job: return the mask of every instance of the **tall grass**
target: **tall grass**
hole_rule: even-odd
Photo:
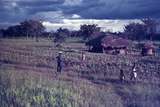
[[[114,97],[119,97],[112,91],[114,90],[109,89],[109,90],[104,87],[98,87],[95,85],[89,82],[83,81],[85,80],[77,81],[70,81],[58,80],[60,79],[55,80],[51,78],[44,77],[40,74],[29,72],[30,73],[26,72],[12,71],[9,70],[5,71],[1,71],[0,74],[0,103],[1,107],[53,107],[103,107],[108,106],[115,107],[113,106],[121,107],[122,105],[121,100],[116,101],[116,99],[114,102]]]
[[[29,44],[25,43],[18,44],[14,42],[13,44],[6,43],[1,43],[0,48],[1,49],[0,54],[0,103],[1,107],[159,107],[160,103],[160,96],[159,77],[160,63],[159,61],[160,57],[149,57],[119,56],[99,54],[86,53],[86,60],[82,62],[80,53],[66,52],[63,53],[63,70],[62,74],[56,74],[56,60],[57,50],[49,45],[48,44],[44,46],[42,43],[32,43],[32,40]],[[130,69],[133,65],[134,62],[137,62],[138,70],[138,82],[136,83],[128,81]],[[127,78],[127,82],[123,83],[118,82],[119,69],[124,69]],[[70,47],[64,47],[67,48],[72,48],[73,43]]]

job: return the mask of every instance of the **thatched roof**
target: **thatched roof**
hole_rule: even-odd
[[[144,44],[144,46],[143,44],[144,48],[149,49],[155,49],[157,47],[153,45],[153,43],[148,42]]]
[[[101,42],[101,45],[104,47],[119,47],[117,48],[122,47],[129,47],[131,45],[131,41],[127,39],[124,39],[120,37],[114,36],[106,36],[108,37],[103,38]]]

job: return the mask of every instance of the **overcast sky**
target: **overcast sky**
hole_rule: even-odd
[[[159,18],[160,16],[160,0],[0,0],[0,26],[3,26],[11,24],[17,23],[26,19],[32,19],[30,18],[45,20],[43,21],[57,22],[61,22],[61,20],[66,19],[136,19],[149,17],[154,18]]]

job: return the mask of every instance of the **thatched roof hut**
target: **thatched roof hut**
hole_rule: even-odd
[[[142,55],[145,56],[150,55],[154,55],[155,53],[155,49],[156,47],[152,44],[154,43],[145,43],[142,48]]]
[[[103,38],[101,42],[101,47],[102,45],[103,51],[104,53],[115,54],[126,54],[127,53],[127,49],[130,45],[131,47],[131,41],[127,40],[129,39],[124,39],[120,37],[114,36],[108,36],[104,38]]]

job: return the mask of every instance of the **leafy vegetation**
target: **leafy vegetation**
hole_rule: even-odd
[[[85,24],[81,25],[79,30],[76,31],[72,31],[68,29],[65,28],[53,29],[57,31],[51,31],[49,32],[45,31],[45,27],[43,26],[42,22],[35,20],[28,20],[24,21],[17,25],[8,27],[5,31],[5,29],[0,29],[0,37],[22,37],[32,37],[36,38],[36,41],[38,41],[38,37],[43,37],[53,39],[53,37],[55,42],[60,42],[60,43],[64,42],[66,38],[73,37],[80,37],[84,39],[86,41],[98,36],[105,35],[114,35],[124,37],[133,40],[160,40],[160,35],[158,31],[157,33],[157,25],[159,24],[156,20],[152,19],[142,19],[141,22],[137,23],[130,23],[124,27],[124,32],[118,33],[109,32],[105,32],[101,31],[101,27],[100,27],[96,24]]]
[[[38,74],[33,72],[11,71],[6,68],[5,70],[0,72],[0,101],[1,107],[6,107],[10,106],[17,107],[85,107],[91,107],[89,106],[96,107],[132,107],[158,107],[160,103],[159,100],[160,93],[159,95],[160,87],[157,85],[146,84],[142,84],[136,83],[138,84],[131,83],[125,84],[121,84],[114,82],[110,82],[100,83],[98,84],[87,81],[84,79],[68,81],[64,80],[66,78],[60,79],[54,79],[47,77],[43,76],[42,74]]]
[[[159,75],[159,57],[143,57],[119,56],[109,55],[90,53],[86,53],[86,58],[87,60],[82,63],[81,60],[81,54],[77,52],[63,52],[63,58],[64,66],[63,71],[60,75],[56,73],[56,62],[55,58],[57,54],[58,50],[53,46],[52,42],[43,41],[37,42],[30,40],[8,40],[2,39],[0,45],[0,87],[0,103],[1,107],[68,107],[159,107],[160,102],[160,98]],[[137,83],[131,81],[127,78],[124,84],[120,83],[118,78],[119,76],[119,68],[123,68],[125,72],[126,77],[129,77],[129,72],[132,64],[138,60],[138,67],[140,72],[138,72],[138,79]],[[83,50],[83,45],[76,43],[66,43],[63,48],[64,51],[66,51],[71,48],[72,49],[76,49]]]

